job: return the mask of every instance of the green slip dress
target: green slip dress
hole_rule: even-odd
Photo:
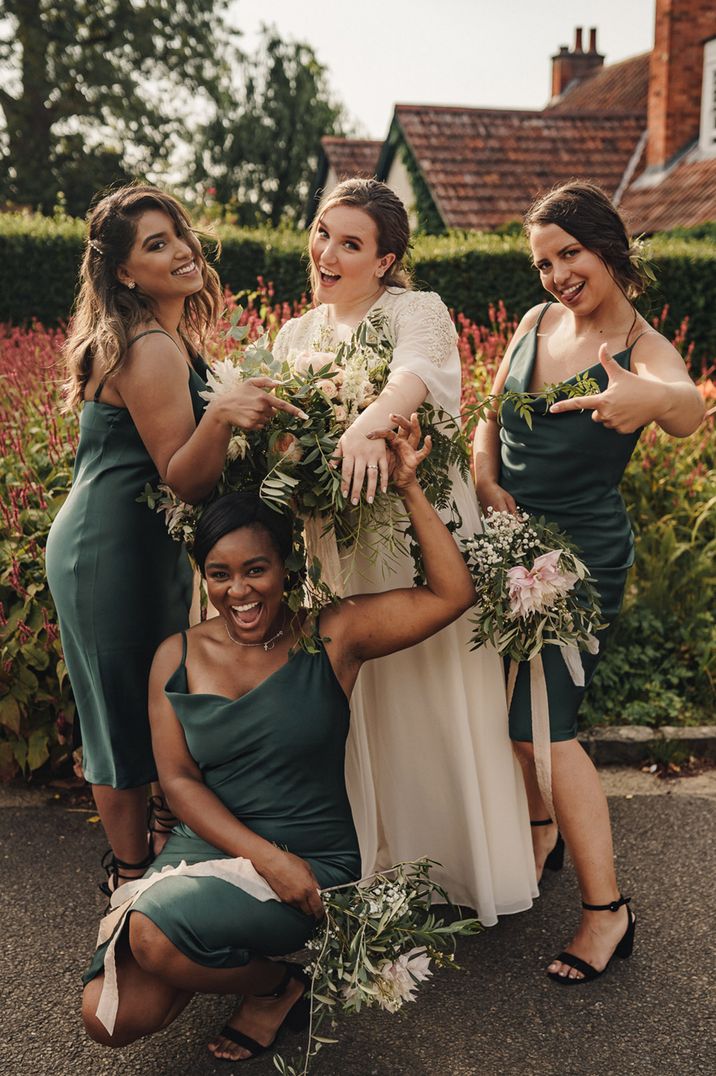
[[[127,409],[101,402],[102,380],[93,398],[82,405],[80,436],[71,490],[50,530],[45,553],[48,584],[57,610],[62,645],[76,706],[83,748],[83,772],[88,782],[120,789],[138,787],[156,779],[148,719],[148,676],[154,654],[161,641],[187,626],[192,594],[192,571],[185,548],[169,536],[162,516],[137,500],[147,483],[155,487],[161,480]],[[206,388],[207,365],[198,357],[188,374],[193,411],[197,424],[206,405],[199,393]],[[147,330],[129,342],[134,343],[139,337],[164,330]]]
[[[592,420],[592,410],[552,414],[543,406],[535,409],[532,430],[509,404],[502,408],[500,485],[511,493],[520,508],[557,524],[572,538],[594,578],[601,598],[602,620],[611,625],[620,608],[628,570],[634,559],[633,533],[618,486],[642,431],[623,435]],[[605,643],[608,628],[599,633],[600,651],[595,656],[580,650],[586,687],[576,687],[557,647],[547,645],[542,653],[547,688],[552,742],[576,738],[578,710]],[[528,391],[536,358],[540,323],[552,303],[546,303],[533,329],[523,336],[513,350],[505,389],[519,392]],[[510,735],[513,740],[532,741],[529,667],[521,662],[510,709]],[[603,392],[609,379],[599,361],[585,371],[596,381]],[[620,366],[629,371],[633,345],[613,357]]]
[[[280,669],[235,701],[215,694],[189,694],[186,667],[187,640],[184,632],[181,662],[164,689],[182,726],[189,751],[200,768],[205,783],[231,813],[255,833],[309,862],[321,888],[343,884],[359,878],[360,856],[344,779],[345,744],[349,729],[350,707],[322,644],[314,655],[298,649]],[[314,919],[289,905],[274,900],[260,901],[228,881],[210,876],[179,876],[163,880],[139,896],[131,911],[146,914],[184,955],[198,964],[215,968],[240,967],[254,955],[275,956],[299,950],[317,927]],[[230,858],[180,822],[147,874],[172,866]],[[83,981],[87,982],[102,971],[106,943],[98,948]]]

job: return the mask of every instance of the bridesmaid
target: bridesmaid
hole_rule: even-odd
[[[250,494],[233,494],[215,501],[200,517],[194,550],[218,616],[166,640],[157,652],[151,674],[150,711],[153,736],[163,788],[181,820],[132,901],[115,910],[114,936],[97,950],[84,982],[83,1019],[92,1038],[108,1046],[121,1046],[168,1026],[196,992],[242,995],[241,1003],[210,1047],[217,1059],[244,1060],[269,1050],[282,1024],[298,1029],[306,1022],[305,976],[299,966],[266,959],[303,948],[323,913],[319,888],[349,883],[360,875],[360,858],[345,786],[344,759],[350,712],[349,701],[361,664],[412,645],[444,627],[475,601],[472,582],[457,547],[421,491],[414,471],[429,450],[428,439],[420,449],[418,420],[397,418],[400,434],[386,431],[391,479],[411,519],[427,568],[425,586],[354,597],[322,611],[318,646],[311,654],[297,645],[308,626],[306,609],[292,615],[285,601],[287,557],[292,545],[292,522]],[[154,872],[183,864],[181,872],[153,883]],[[112,966],[112,949],[116,959],[117,981],[104,969]]]
[[[352,727],[347,752],[347,782],[366,873],[426,854],[442,865],[435,875],[454,901],[476,909],[484,925],[495,925],[498,915],[525,911],[537,894],[524,790],[508,737],[503,671],[497,653],[489,646],[470,652],[470,621],[466,616],[416,647],[366,666],[354,691]],[[288,361],[305,351],[335,349],[369,315],[382,311],[394,343],[386,387],[341,436],[339,452],[344,494],[356,503],[364,487],[368,500],[386,489],[386,444],[370,434],[392,422],[391,413],[410,414],[425,402],[456,417],[460,410],[461,370],[454,325],[438,294],[414,291],[404,263],[410,240],[408,217],[403,203],[388,186],[375,180],[351,179],[337,185],[322,207],[308,237],[315,308],[284,325],[275,341],[274,354]],[[369,557],[358,547],[346,557],[345,593],[412,586],[414,562],[405,551]],[[471,535],[482,527],[475,491],[454,466],[449,475],[460,520],[459,535]]]
[[[530,310],[521,321],[494,382],[493,393],[509,390],[537,393],[548,384],[571,380],[580,372],[588,373],[600,384],[598,395],[557,401],[547,412],[536,410],[531,430],[507,404],[502,408],[501,428],[494,413],[478,427],[475,444],[476,487],[483,508],[515,512],[517,507],[559,524],[576,542],[600,592],[604,619],[611,624],[618,613],[633,552],[632,533],[618,485],[644,426],[655,421],[671,436],[686,437],[696,429],[703,416],[703,404],[679,354],[636,310],[632,301],[645,290],[646,280],[619,214],[604,193],[590,182],[573,181],[554,190],[531,207],[525,225],[535,266],[545,289],[556,300]],[[527,664],[520,665],[510,713],[510,733],[523,769],[532,822],[537,875],[547,866],[561,867],[562,834],[574,862],[582,897],[582,919],[570,945],[547,968],[556,982],[573,986],[603,974],[614,954],[627,957],[632,949],[635,918],[616,881],[607,802],[594,766],[577,741],[577,713],[585,690],[575,686],[557,649],[549,646],[543,654],[549,701],[555,819],[549,818],[537,785],[532,744],[529,674]],[[581,655],[588,684],[600,656]]]
[[[48,582],[57,608],[64,654],[74,695],[83,747],[83,767],[111,846],[104,892],[143,872],[174,822],[160,798],[156,804],[156,844],[147,843],[146,786],[156,780],[147,713],[147,683],[152,656],[160,641],[187,625],[193,578],[184,548],[169,537],[162,518],[137,500],[147,484],[167,483],[182,499],[196,504],[211,490],[221,472],[233,426],[254,429],[268,421],[275,408],[299,413],[267,392],[273,382],[257,378],[206,406],[199,393],[206,388],[206,367],[198,351],[214,326],[223,301],[217,275],[207,262],[184,208],[170,195],[150,186],[128,186],[100,200],[91,215],[75,314],[65,349],[67,408],[81,407],[80,438],[71,492],[50,529],[46,555]]]

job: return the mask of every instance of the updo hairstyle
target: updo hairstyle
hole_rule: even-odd
[[[311,227],[309,238],[309,250],[321,223],[323,214],[334,207],[345,206],[360,209],[368,214],[376,225],[378,257],[391,253],[395,254],[395,260],[381,279],[386,287],[411,288],[411,274],[404,263],[410,246],[410,229],[407,212],[403,203],[387,184],[374,179],[350,178],[343,181],[336,186],[322,205]],[[311,286],[315,294],[318,281],[316,267],[311,263]]]

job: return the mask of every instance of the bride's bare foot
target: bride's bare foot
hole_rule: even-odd
[[[291,978],[284,991],[279,997],[263,997],[246,996],[228,1019],[226,1026],[253,1039],[262,1046],[269,1047],[273,1042],[287,1014],[304,992],[304,985],[299,980]],[[217,1059],[234,1060],[246,1060],[254,1055],[251,1050],[232,1041],[220,1032],[207,1046]]]
[[[541,880],[547,857],[555,848],[558,838],[558,826],[554,821],[546,825],[531,825],[531,832],[537,882]]]
[[[566,947],[566,951],[587,962],[598,972],[603,971],[628,928],[629,922],[629,914],[626,906],[622,906],[615,912],[593,911],[583,910],[580,925],[570,944]],[[581,971],[555,959],[546,969],[548,973],[553,973],[566,978],[581,979],[585,977]]]

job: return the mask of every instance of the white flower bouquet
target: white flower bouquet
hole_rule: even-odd
[[[432,975],[431,966],[457,968],[454,958],[457,937],[474,935],[482,929],[478,920],[458,917],[441,887],[430,878],[430,871],[436,864],[425,859],[404,864],[360,882],[324,890],[322,895],[326,916],[322,929],[307,945],[311,958],[306,970],[311,979],[311,1016],[308,1046],[302,1063],[288,1063],[278,1055],[273,1061],[282,1076],[301,1076],[308,1072],[310,1061],[323,1046],[337,1041],[319,1032],[327,1020],[333,1028],[340,1014],[359,1012],[361,1008],[376,1007],[388,1013],[398,1012],[406,1002],[415,1001],[419,985]],[[432,906],[435,900],[448,906],[436,914]]]
[[[276,360],[269,349],[267,334],[245,345],[248,328],[240,323],[241,307],[233,312],[222,361],[213,363],[204,397],[230,392],[244,379],[268,375],[281,383],[272,391],[304,410],[306,421],[278,410],[264,429],[246,433],[236,430],[229,445],[226,464],[216,488],[206,503],[226,493],[247,490],[257,492],[273,509],[291,513],[295,521],[294,556],[288,570],[305,570],[306,554],[303,528],[313,521],[315,530],[333,532],[338,550],[354,546],[369,556],[410,548],[419,571],[420,560],[407,532],[407,519],[400,499],[393,493],[379,494],[370,505],[363,495],[357,507],[341,494],[340,469],[329,465],[342,434],[380,392],[387,382],[393,346],[384,312],[377,310],[367,317],[349,340],[330,351],[326,338],[315,349],[291,354],[286,362]],[[453,417],[426,406],[420,410],[422,433],[431,435],[434,449],[421,466],[420,477],[429,499],[440,508],[449,508],[452,503],[449,467],[455,463],[468,474],[468,445]],[[164,511],[171,535],[191,547],[198,518],[205,505],[196,507],[180,503],[167,487],[146,488],[141,499],[157,510]],[[307,567],[307,585],[312,601],[320,603],[334,596],[337,580],[324,572],[320,562],[314,555]]]
[[[555,525],[520,512],[516,515],[488,510],[483,533],[462,541],[462,549],[472,573],[477,595],[476,610],[471,616],[473,649],[489,642],[502,654],[518,662],[531,660],[548,644],[595,653],[598,648],[596,633],[601,627],[599,597],[588,571],[569,539]]]

